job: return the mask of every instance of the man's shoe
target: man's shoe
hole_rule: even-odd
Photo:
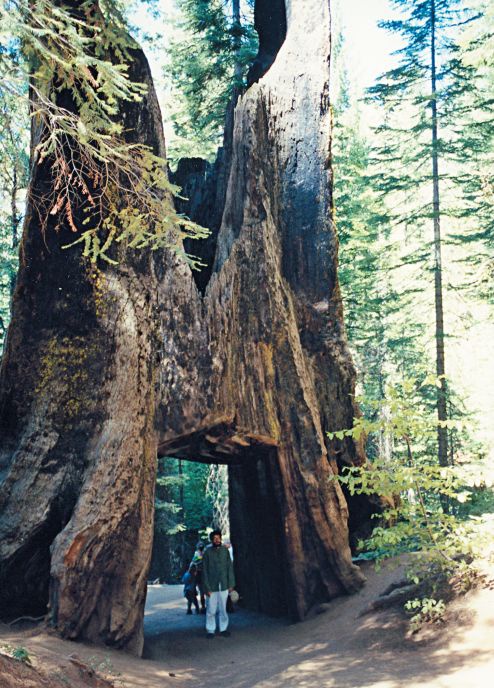
[[[206,636],[207,639],[210,640],[214,639],[214,633],[207,633]]]
[[[223,637],[230,637],[231,634],[230,633],[228,630],[224,630],[226,631],[220,632],[220,635]]]
[[[187,610],[186,613],[187,615],[191,615],[192,613],[192,611],[191,610]]]

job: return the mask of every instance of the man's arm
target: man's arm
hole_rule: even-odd
[[[233,564],[232,560],[229,553],[228,549],[226,550],[227,556],[227,586],[229,591],[232,591],[235,586],[235,580]]]

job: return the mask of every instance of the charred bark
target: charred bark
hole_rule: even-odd
[[[3,480],[0,489],[1,610],[5,616],[47,610],[48,598],[51,623],[66,637],[84,637],[142,652],[142,620],[151,543],[157,436],[154,427],[156,360],[156,272],[149,256],[127,257],[114,268],[95,267],[81,257],[79,250],[62,250],[75,236],[67,225],[55,230],[55,217],[43,232],[36,202],[41,190],[52,183],[50,161],[35,166],[21,248],[21,265],[13,301],[13,315],[1,371],[0,420],[2,435],[0,462]],[[132,77],[151,86],[147,101],[129,106],[123,114],[130,136],[152,147],[157,154],[164,154],[161,118],[144,54],[135,50]]]
[[[337,241],[331,217],[329,75],[329,7],[320,0],[291,0],[286,3],[287,37],[269,71],[240,98],[235,108],[228,171],[214,261],[202,296],[187,265],[169,254],[125,258],[118,266],[93,271],[75,251],[62,251],[69,229],[40,235],[35,209],[31,205],[22,243],[24,257],[14,299],[14,314],[1,374],[0,420],[4,436],[2,452],[0,583],[2,609],[13,615],[44,608],[49,590],[51,623],[66,637],[83,637],[140,652],[142,645],[142,617],[151,548],[156,454],[230,464],[232,535],[242,595],[253,608],[303,618],[314,603],[360,588],[364,577],[352,563],[348,540],[348,506],[334,477],[338,463],[363,463],[362,448],[349,440],[335,451],[327,442],[325,431],[348,426],[357,412],[353,400],[355,374],[345,342],[336,270]],[[147,100],[126,110],[126,130],[161,154],[165,153],[159,111],[145,58],[136,50],[133,79],[150,84]],[[50,181],[42,167],[33,180],[33,189]],[[258,0],[258,14],[267,8],[268,0]]]
[[[247,82],[249,86],[259,81],[273,64],[278,53],[286,37],[287,27],[286,9],[284,0],[271,0],[271,2],[257,2],[255,6],[254,19],[255,28],[259,37],[259,47],[258,52],[250,69],[247,78]]]
[[[180,309],[164,308],[163,332],[188,329],[191,339],[201,343],[192,356],[176,351],[176,342],[165,341],[163,372],[167,370],[159,411],[159,452],[191,459],[232,464],[231,487],[232,533],[239,578],[247,588],[241,593],[262,611],[279,611],[282,607],[250,589],[256,584],[246,582],[241,563],[250,561],[253,542],[260,533],[247,502],[258,505],[263,523],[271,523],[267,539],[281,543],[279,564],[283,572],[282,595],[295,618],[302,618],[316,601],[359,588],[363,577],[352,563],[348,546],[347,503],[333,477],[338,465],[360,463],[364,460],[362,448],[349,440],[336,449],[328,443],[324,430],[351,426],[357,412],[353,399],[355,373],[344,339],[341,301],[336,274],[337,240],[331,218],[330,121],[328,88],[329,16],[327,5],[315,2],[287,2],[288,34],[269,72],[240,98],[235,111],[231,168],[212,276],[200,305],[186,291]],[[257,474],[269,450],[274,514],[270,513]]]

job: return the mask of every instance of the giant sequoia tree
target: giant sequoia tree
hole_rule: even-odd
[[[251,607],[300,619],[316,601],[358,589],[364,579],[351,560],[348,538],[348,506],[338,484],[331,480],[339,465],[363,462],[362,449],[349,438],[333,445],[324,431],[351,426],[356,410],[353,400],[354,371],[345,343],[336,267],[337,243],[331,218],[330,127],[328,70],[330,24],[328,3],[321,0],[257,0],[255,11],[263,73],[235,106],[226,192],[215,194],[214,179],[208,180],[209,193],[220,202],[214,265],[202,295],[188,266],[172,248],[162,247],[151,253],[126,250],[125,241],[113,242],[97,267],[75,248],[64,251],[88,199],[84,186],[72,189],[76,216],[47,214],[37,200],[57,183],[51,151],[34,167],[22,244],[22,261],[14,297],[13,317],[1,370],[0,419],[2,431],[0,505],[1,512],[0,579],[1,609],[8,615],[49,611],[50,622],[64,637],[83,637],[140,652],[142,647],[142,618],[152,541],[153,501],[157,454],[230,465],[231,531],[242,594]],[[156,156],[165,155],[161,118],[146,59],[137,47],[129,52],[131,79],[148,86],[144,99],[119,104],[126,141],[149,145]],[[104,216],[92,215],[91,242],[110,230]],[[272,22],[287,28],[273,55]],[[57,95],[74,114],[80,106],[61,89]],[[115,203],[126,208],[127,190],[115,187]],[[47,132],[38,129],[32,134],[35,145]]]

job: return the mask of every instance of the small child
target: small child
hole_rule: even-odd
[[[191,563],[196,565],[197,569],[196,576],[196,581],[197,587],[199,591],[201,607],[201,614],[206,614],[206,609],[205,594],[204,587],[202,581],[202,562],[205,546],[204,548],[204,543],[198,541],[196,550],[192,559]]]
[[[194,604],[197,614],[199,614],[199,607],[197,597],[196,578],[197,572],[197,568],[195,564],[191,564],[188,571],[184,575],[182,578],[182,583],[184,584],[184,588],[183,592],[184,596],[187,600],[187,614],[192,614],[192,604]]]

